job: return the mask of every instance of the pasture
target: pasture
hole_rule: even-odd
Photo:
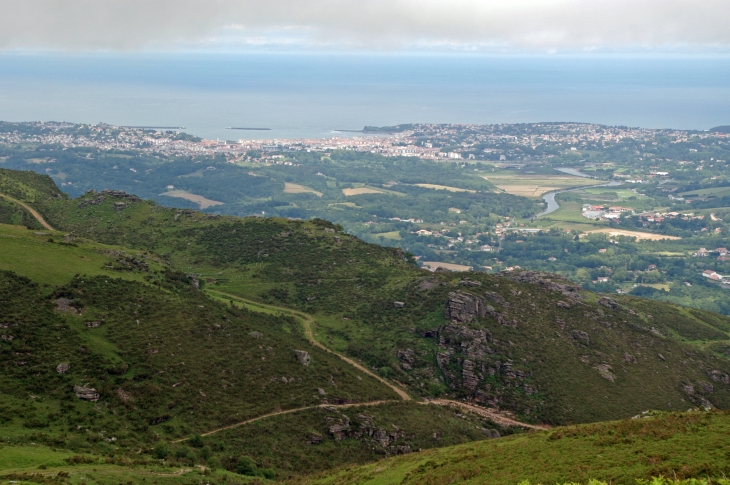
[[[311,193],[316,195],[321,198],[324,194],[311,188],[303,185],[286,182],[285,183],[284,193],[297,194],[307,193]]]
[[[432,189],[437,190],[444,190],[452,192],[463,192],[476,193],[476,190],[465,189],[456,187],[440,185],[432,184],[427,184],[419,183],[421,184],[414,184],[419,187]]]
[[[159,194],[159,195],[164,196],[180,198],[199,204],[200,209],[204,209],[215,206],[221,205],[225,204],[223,202],[212,200],[199,195],[194,194],[181,190],[173,190]]]

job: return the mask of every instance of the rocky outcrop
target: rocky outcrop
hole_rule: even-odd
[[[97,401],[100,397],[99,393],[96,389],[85,386],[81,386],[75,385],[73,390],[77,398],[84,400],[93,402]]]
[[[101,191],[102,195],[112,196],[110,197],[125,199],[131,202],[138,202],[142,200],[138,197],[120,190],[112,190],[106,189]]]
[[[486,316],[486,304],[483,298],[466,293],[458,292],[450,292],[447,299],[446,304],[445,315],[448,320],[459,322],[470,322],[476,318],[480,318]]]
[[[62,375],[66,373],[69,369],[70,371],[70,365],[66,363],[60,363],[56,368],[57,373]]]
[[[727,374],[719,370],[712,370],[707,372],[708,377],[714,382],[719,383],[726,384],[726,385],[730,384],[730,376]]]
[[[460,281],[459,280],[459,285],[462,286],[477,287],[481,286],[481,282],[466,278]]]
[[[305,351],[301,350],[294,350],[294,352],[297,358],[302,365],[307,366],[308,366],[311,360],[311,357],[309,353]]]
[[[579,293],[582,287],[562,279],[560,276],[548,273],[544,273],[535,271],[523,271],[519,272],[499,273],[499,276],[505,277],[510,280],[518,282],[536,284],[544,288],[562,293],[565,296],[575,301],[580,301],[581,297]]]
[[[606,297],[603,297],[597,302],[601,305],[612,310],[617,310],[621,308],[620,304],[615,301],[611,299]]]
[[[587,346],[590,345],[590,338],[588,334],[586,332],[578,330],[573,330],[571,334],[572,338]]]
[[[413,365],[415,361],[415,353],[412,349],[408,348],[409,349],[399,350],[397,352],[397,357],[401,363],[401,367],[405,370],[411,370]]]

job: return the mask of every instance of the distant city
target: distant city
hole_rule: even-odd
[[[251,158],[251,152],[258,152],[256,158],[263,161],[272,159],[272,153],[305,151],[310,152],[327,152],[335,150],[348,150],[373,153],[389,157],[407,156],[433,160],[445,159],[452,160],[527,161],[555,156],[554,150],[579,150],[593,146],[598,148],[628,140],[654,142],[659,137],[667,137],[674,144],[694,140],[730,138],[728,130],[710,131],[667,130],[607,126],[587,123],[501,124],[485,125],[463,124],[415,124],[363,131],[363,136],[291,139],[229,140],[206,140],[174,130],[118,126],[103,124],[89,125],[60,122],[34,122],[21,124],[27,129],[0,133],[0,144],[33,143],[43,145],[58,145],[68,148],[88,147],[104,151],[134,150],[171,156],[186,156],[227,154],[231,161],[242,161]]]

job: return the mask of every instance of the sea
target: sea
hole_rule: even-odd
[[[404,123],[459,123],[588,122],[636,127],[704,130],[720,125],[730,125],[730,56],[545,56],[508,56],[469,54],[357,53],[67,53],[7,52],[0,54],[0,121],[64,121],[80,123],[106,122],[114,125],[184,127],[183,131],[209,139],[284,139],[359,135],[345,130],[358,130],[366,126],[389,126]],[[231,130],[227,128],[269,128],[265,131]]]

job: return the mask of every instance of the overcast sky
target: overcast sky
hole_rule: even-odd
[[[115,50],[250,50],[254,49],[319,50],[377,50],[475,51],[516,53],[633,52],[730,53],[730,0],[271,0],[0,0],[0,50],[49,49],[80,51]]]

